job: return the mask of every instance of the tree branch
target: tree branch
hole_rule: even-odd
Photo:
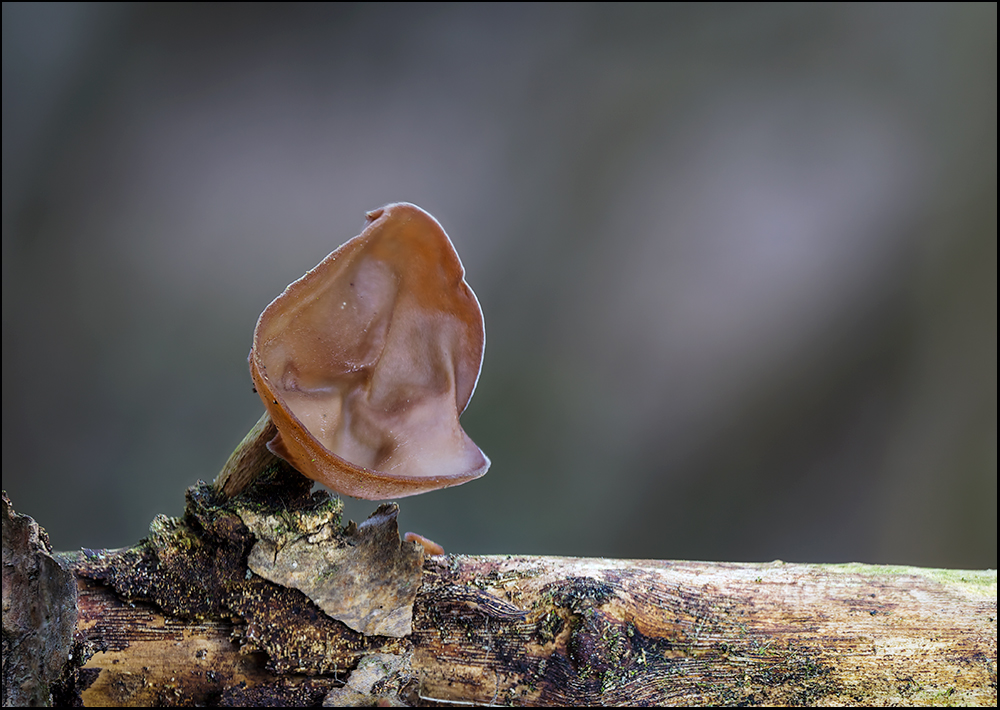
[[[279,462],[234,499],[203,483],[190,489],[184,517],[154,519],[150,537],[126,550],[50,554],[34,521],[15,514],[4,497],[3,704],[23,702],[26,688],[43,703],[99,705],[456,705],[887,705],[996,705],[996,573],[859,565],[747,564],[499,556],[424,556],[418,544],[399,542],[393,506],[383,506],[366,524],[340,529],[338,500],[309,492],[309,482]],[[37,594],[38,583],[66,574],[64,601]],[[59,617],[64,623],[34,623]]]

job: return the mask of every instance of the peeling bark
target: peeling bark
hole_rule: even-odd
[[[15,514],[5,491],[2,496],[2,611],[2,677],[4,706],[34,706],[51,704],[68,660],[67,653],[77,621],[74,577],[53,558],[47,534],[29,517]]]
[[[4,705],[24,686],[42,703],[127,706],[160,705],[653,705],[996,705],[996,573],[861,565],[744,564],[500,556],[430,556],[414,567],[423,554],[416,543],[399,542],[392,507],[379,508],[362,545],[377,553],[359,564],[382,566],[373,584],[337,585],[337,608],[351,609],[348,620],[371,616],[364,608],[383,607],[378,617],[412,615],[412,633],[396,636],[363,633],[325,612],[332,597],[321,578],[338,576],[343,549],[358,547],[360,526],[339,527],[339,501],[311,492],[309,483],[279,462],[231,500],[204,483],[190,489],[184,517],[154,519],[150,536],[131,549],[49,554],[29,519],[4,510]],[[43,578],[68,591],[63,600],[38,595],[33,618],[19,587]],[[250,562],[260,545],[296,578],[261,577]],[[72,619],[72,633],[52,634],[25,618]],[[26,647],[35,661],[26,665],[19,653]],[[406,568],[423,575],[406,582]],[[49,680],[32,682],[34,669]]]

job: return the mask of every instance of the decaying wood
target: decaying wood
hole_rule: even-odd
[[[225,498],[232,498],[252,484],[259,474],[278,462],[278,458],[267,449],[267,442],[275,437],[277,429],[266,410],[232,453],[215,480],[214,485],[218,493]]]
[[[146,541],[125,550],[48,555],[38,535],[22,534],[18,539],[76,579],[75,624],[62,649],[55,640],[30,647],[51,656],[35,670],[16,663],[17,651],[32,635],[23,614],[18,628],[8,623],[20,603],[7,587],[51,574],[44,563],[8,580],[8,562],[28,553],[9,550],[8,520],[26,524],[4,504],[4,702],[11,687],[50,688],[53,703],[95,705],[562,705],[996,705],[996,571],[957,571],[863,565],[740,564],[505,556],[437,556],[424,558],[415,601],[407,602],[406,582],[372,597],[348,585],[343,595],[357,602],[344,623],[323,611],[322,576],[361,575],[372,558],[343,562],[359,544],[359,525],[343,530],[338,524],[339,502],[310,492],[297,475],[278,464],[244,493],[228,500],[208,484],[192,487],[182,519],[157,518]],[[361,633],[356,611],[412,603],[412,633],[396,636]],[[379,564],[395,565],[423,551],[384,532],[395,527],[393,508],[384,506],[378,523]],[[247,561],[278,559],[285,550],[281,583],[264,578]]]

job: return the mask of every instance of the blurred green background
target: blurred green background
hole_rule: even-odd
[[[733,560],[856,561],[975,568],[997,565],[997,5],[217,5],[3,4],[3,484],[17,508],[46,526],[56,549],[123,546],[139,539],[156,513],[180,514],[185,486],[212,477],[261,412],[245,362],[256,316],[283,288],[362,227],[365,211],[391,201],[412,201],[434,214],[453,238],[486,315],[487,345],[483,376],[462,424],[494,462],[485,479],[402,501],[401,524],[460,552]],[[348,516],[363,519],[377,504],[348,499]]]

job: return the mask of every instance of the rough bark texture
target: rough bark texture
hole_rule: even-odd
[[[32,519],[14,512],[4,491],[2,498],[2,624],[2,669],[3,701],[5,706],[36,706],[48,703],[63,672],[77,619],[75,600],[76,579],[53,558],[47,535]]]
[[[996,573],[859,565],[739,564],[502,556],[476,557],[445,555],[425,558],[414,602],[412,579],[395,584],[381,577],[377,595],[347,584],[346,598],[331,606],[321,580],[360,576],[370,560],[406,571],[423,553],[415,543],[399,543],[393,507],[384,505],[367,523],[372,532],[359,544],[359,526],[339,527],[339,501],[311,493],[305,480],[278,463],[241,495],[228,500],[204,483],[191,489],[183,519],[156,518],[149,537],[131,549],[49,555],[30,521],[4,507],[4,705],[25,703],[25,691],[38,703],[133,706],[150,705],[640,705],[667,704],[700,705],[996,705]],[[398,618],[412,610],[412,632],[400,637],[361,633],[330,613],[358,626],[357,618]],[[66,590],[66,579],[75,580],[76,601],[35,594],[33,605],[15,589],[40,582]],[[280,584],[255,574],[247,560],[280,559],[284,570]],[[352,562],[349,547],[369,550]]]

